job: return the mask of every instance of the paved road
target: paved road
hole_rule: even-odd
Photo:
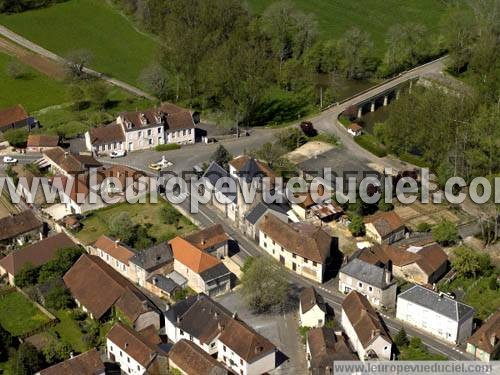
[[[28,40],[16,33],[5,27],[0,24],[0,35],[14,42],[31,51],[64,65],[69,63],[67,60],[48,50]],[[88,68],[83,68],[84,72],[88,74],[102,79],[113,85],[121,88],[135,95],[147,98],[154,101],[156,98],[134,86],[114,78],[106,76],[99,72]]]

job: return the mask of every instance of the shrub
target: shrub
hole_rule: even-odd
[[[416,227],[416,231],[419,232],[426,233],[431,231],[432,227],[429,223],[423,222],[421,223],[419,223]]]
[[[155,147],[155,151],[161,152],[165,151],[176,150],[181,148],[181,145],[177,144],[160,144],[162,145],[158,145]]]
[[[13,130],[9,130],[4,133],[4,139],[8,141],[11,146],[16,147],[25,147],[27,142],[28,132],[26,129],[11,129]]]
[[[357,237],[362,236],[365,234],[365,227],[363,222],[363,218],[359,215],[354,215],[350,218],[351,222],[347,228],[351,231],[352,235]]]
[[[459,237],[457,226],[453,223],[447,220],[443,220],[443,221],[432,228],[432,235],[434,240],[443,246],[447,246],[455,244],[458,241]]]
[[[353,138],[355,142],[362,147],[368,151],[381,158],[387,156],[387,152],[386,148],[379,143],[374,137],[368,134],[364,134]]]

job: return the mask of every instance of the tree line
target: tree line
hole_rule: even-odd
[[[17,13],[22,12],[28,10],[41,8],[49,6],[53,4],[60,3],[68,0],[0,0],[0,13]]]
[[[443,52],[442,48],[430,38],[430,33],[424,26],[414,23],[396,25],[387,32],[387,54],[381,59],[369,34],[355,27],[348,29],[339,39],[325,40],[319,37],[318,24],[313,15],[305,13],[288,1],[273,2],[261,15],[253,15],[240,0],[192,0],[180,2],[173,0],[113,0],[116,4],[135,20],[138,26],[159,36],[162,47],[159,59],[143,72],[141,77],[145,85],[160,98],[183,102],[188,106],[227,114],[233,124],[237,122],[247,125],[293,120],[320,103],[318,73],[327,73],[350,79],[365,79],[375,77],[384,77],[417,64]],[[322,92],[324,101],[335,101],[334,87],[328,87]]]

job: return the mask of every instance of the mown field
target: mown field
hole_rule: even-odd
[[[416,22],[426,25],[429,30],[436,30],[449,1],[444,0],[318,0],[290,0],[306,13],[314,14],[319,25],[321,36],[326,39],[335,39],[340,37],[348,28],[356,26],[370,34],[377,50],[381,53],[385,50],[385,42],[387,30],[393,25],[397,23]],[[277,0],[247,0],[251,10],[259,14]]]
[[[6,54],[0,53],[0,108],[7,107],[18,104],[22,104],[29,113],[49,106],[59,104],[65,101],[66,90],[63,82],[50,78],[43,74],[23,64],[17,60],[16,64],[22,65],[28,74],[25,77],[16,79],[9,76],[6,71],[7,67],[14,58]]]
[[[103,0],[72,0],[43,9],[10,15],[0,14],[0,23],[49,50],[63,56],[76,49],[85,49],[92,52],[93,58],[91,66],[97,70],[132,84],[139,84],[138,79],[142,70],[152,62],[157,49],[157,45],[153,38],[137,31],[129,20],[123,16]]]
[[[20,293],[14,291],[0,296],[0,323],[2,327],[15,336],[21,335],[31,331],[47,323],[50,319],[44,314],[29,300]]]

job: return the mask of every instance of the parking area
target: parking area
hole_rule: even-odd
[[[270,373],[275,374],[303,374],[307,373],[307,364],[306,359],[305,346],[302,342],[298,332],[298,312],[296,308],[291,309],[287,312],[283,313],[254,314],[248,309],[243,300],[238,294],[238,288],[229,293],[214,299],[229,310],[237,313],[238,317],[244,321],[254,329],[275,344],[282,353],[277,354],[277,359],[279,366]]]

